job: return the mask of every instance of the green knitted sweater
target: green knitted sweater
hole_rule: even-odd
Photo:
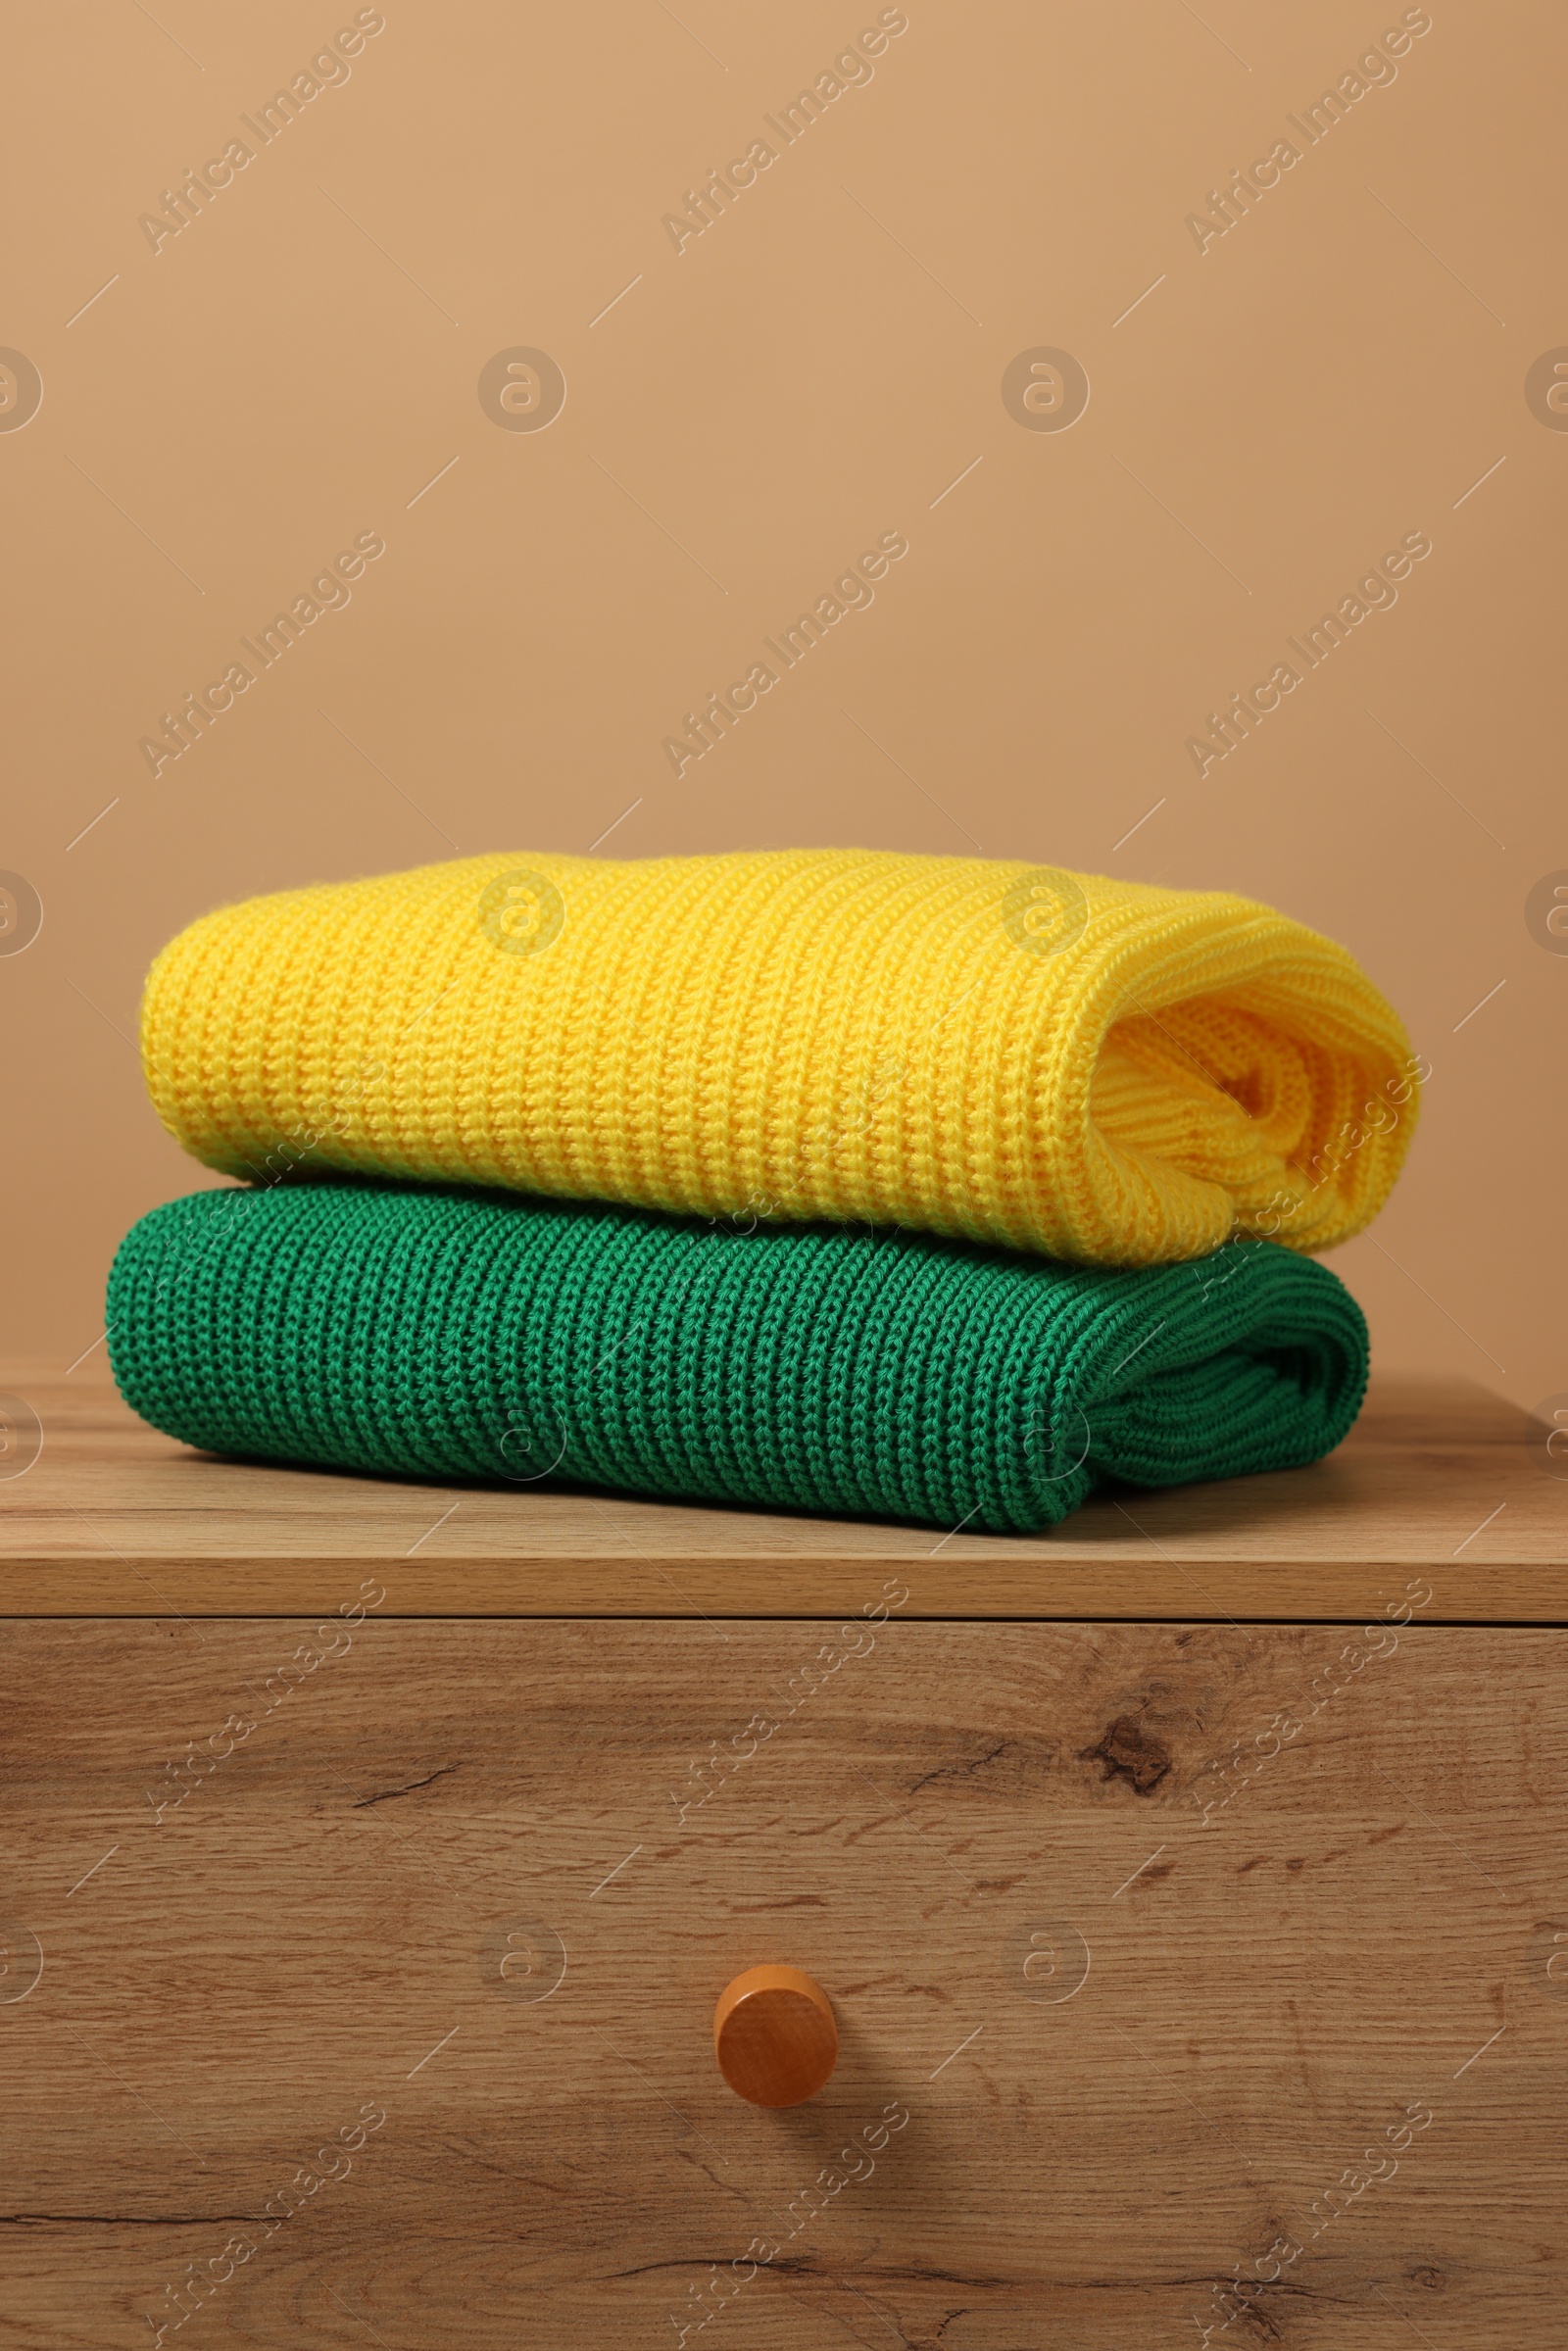
[[[434,1479],[566,1479],[599,1487],[1027,1534],[1058,1522],[1105,1478],[1152,1488],[1305,1463],[1337,1445],[1358,1411],[1368,1368],[1365,1322],[1343,1283],[1318,1262],[1264,1242],[1231,1244],[1200,1262],[1134,1270],[1072,1266],[893,1229],[722,1223],[468,1190],[347,1180],[199,1193],[153,1210],[122,1244],[111,1277],[107,1316],[114,1372],[128,1402],[153,1425],[202,1449]]]

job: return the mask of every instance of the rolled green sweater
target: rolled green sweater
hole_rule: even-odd
[[[1319,1263],[1267,1242],[1236,1242],[1200,1261],[1142,1270],[1076,1266],[884,1227],[735,1224],[506,1194],[349,1180],[199,1193],[153,1210],[122,1244],[111,1277],[107,1316],[114,1374],[132,1408],[167,1434],[212,1451],[442,1480],[552,1478],[647,1494],[908,1519],[941,1528],[1031,1533],[1060,1521],[1105,1479],[1153,1488],[1306,1463],[1338,1445],[1359,1409],[1369,1360],[1363,1315],[1339,1279]]]

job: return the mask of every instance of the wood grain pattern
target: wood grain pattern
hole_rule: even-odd
[[[43,1427],[43,1453],[24,1475],[0,1484],[0,1614],[283,1615],[331,1608],[363,1572],[380,1576],[398,1612],[414,1615],[844,1616],[894,1568],[910,1584],[909,1613],[936,1618],[1356,1619],[1379,1608],[1405,1569],[1432,1577],[1439,1618],[1568,1622],[1568,1484],[1544,1473],[1522,1411],[1462,1382],[1379,1381],[1358,1426],[1337,1453],[1309,1470],[1092,1501],[1058,1531],[1032,1541],[642,1501],[611,1494],[425,1485],[216,1460],[190,1452],[137,1423],[109,1386],[80,1386],[88,1366],[69,1380],[14,1368],[0,1384],[29,1399]]]
[[[0,1653],[1,1903],[12,1997],[0,2000],[0,2341],[41,2351],[150,2345],[192,2263],[213,2280],[173,2342],[213,2351],[379,2344],[388,2351],[596,2351],[680,2343],[757,2351],[860,2343],[946,2351],[1147,2351],[1185,2341],[1362,2351],[1564,2343],[1568,1895],[1562,1876],[1568,1745],[1560,1641],[1546,1633],[1396,1624],[1374,1641],[1320,1627],[953,1626],[862,1617],[852,1639],[836,1624],[403,1623],[370,1587],[324,1637],[310,1623],[17,1623]],[[835,2003],[843,2053],[820,2098],[777,2115],[742,2105],[712,2064],[713,1998],[740,1968],[770,1959],[808,1968]]]

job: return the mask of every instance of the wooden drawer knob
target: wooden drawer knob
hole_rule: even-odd
[[[829,1999],[808,1974],[789,1966],[763,1965],[742,1972],[722,1991],[714,2013],[714,2043],[718,2066],[731,2088],[752,2103],[770,2108],[793,2106],[814,2095],[830,2079],[838,2054],[838,2032]]]

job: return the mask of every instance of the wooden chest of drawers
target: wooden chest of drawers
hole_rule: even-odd
[[[15,1374],[6,1381],[42,1425],[41,1456],[4,1486],[0,1840],[0,2343],[56,2351],[154,2344],[554,2351],[560,2346],[940,2346],[946,2351],[1130,2351],[1202,2341],[1359,2350],[1568,2345],[1568,1499],[1514,1411],[1472,1391],[1386,1385],[1342,1453],[1312,1472],[1097,1504],[1038,1543],[636,1504],[611,1495],[432,1489],[204,1461],[137,1427],[110,1392]],[[741,2102],[713,2063],[712,2004],[731,1976],[763,1960],[808,1969],[835,2006],[841,2055],[816,2098],[773,2113]]]

